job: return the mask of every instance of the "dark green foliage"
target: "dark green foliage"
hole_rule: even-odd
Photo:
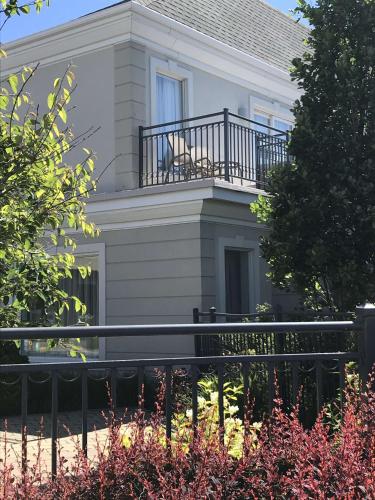
[[[18,377],[18,375],[4,375],[0,377],[0,415],[11,415],[20,412],[21,404],[21,394],[20,383],[12,384]],[[0,342],[0,364],[14,364],[27,363],[27,357],[20,354],[19,349],[15,342]]]
[[[375,36],[375,0],[317,0],[315,7],[311,7],[305,0],[300,0],[297,11],[310,22],[312,29],[308,42],[308,50],[302,59],[293,60],[292,79],[296,80],[303,94],[294,107],[296,125],[291,137],[290,152],[295,158],[295,163],[274,170],[269,181],[269,198],[262,197],[252,208],[271,230],[262,242],[263,254],[270,266],[272,280],[277,287],[295,289],[314,307],[328,307],[332,310],[351,310],[356,305],[367,300],[375,300]]]

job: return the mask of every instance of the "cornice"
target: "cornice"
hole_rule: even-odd
[[[247,87],[261,90],[270,89],[285,102],[289,103],[298,97],[298,89],[290,80],[288,73],[257,58],[229,46],[137,3],[128,2],[89,15],[51,29],[20,39],[5,46],[9,58],[2,61],[2,72],[14,71],[27,64],[39,62],[43,65],[65,60],[131,40],[143,44],[147,47],[164,53],[181,61],[209,72],[223,76]]]

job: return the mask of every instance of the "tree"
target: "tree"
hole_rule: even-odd
[[[24,322],[20,311],[29,311],[37,299],[42,310],[40,324],[47,325],[58,321],[65,308],[71,307],[72,301],[77,312],[85,313],[85,306],[77,297],[70,297],[60,286],[62,278],[70,277],[75,258],[72,252],[76,245],[74,238],[62,228],[67,227],[88,236],[94,236],[98,233],[94,225],[88,222],[85,212],[85,201],[97,184],[93,176],[94,164],[92,151],[84,148],[84,158],[73,167],[64,162],[65,154],[83,143],[88,133],[75,137],[67,123],[68,108],[74,88],[74,74],[69,66],[62,78],[56,78],[46,100],[45,111],[41,112],[40,107],[35,105],[27,90],[38,69],[26,67],[16,74],[11,74],[1,81],[0,100],[0,302],[0,327],[19,326]],[[29,11],[29,5],[21,5],[15,0],[1,1],[6,16]],[[80,272],[83,278],[91,271],[85,267],[79,267]],[[39,9],[43,2],[38,0],[32,3]]]
[[[308,20],[312,28],[307,41],[307,50],[303,57],[293,61],[292,79],[298,82],[303,95],[294,105],[295,127],[291,135],[289,152],[296,159],[290,164],[274,170],[269,179],[269,196],[261,197],[251,208],[270,230],[261,243],[262,252],[270,267],[270,275],[274,284],[281,288],[293,288],[311,305],[345,311],[366,300],[375,300],[375,17],[375,0],[317,0],[314,7],[304,0],[299,0],[297,12]]]

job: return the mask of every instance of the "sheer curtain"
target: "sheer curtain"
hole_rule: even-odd
[[[182,81],[169,77],[163,75],[157,74],[156,80],[157,94],[157,119],[158,123],[164,123],[172,121],[176,121],[182,119]]]
[[[157,103],[157,120],[158,124],[166,123],[180,120],[183,118],[182,97],[182,81],[160,74],[156,74],[156,81]],[[164,136],[158,140],[158,164],[159,168],[165,168],[165,162],[168,155],[168,139]],[[173,131],[178,129],[180,125],[176,125],[172,126],[160,128],[161,132]]]

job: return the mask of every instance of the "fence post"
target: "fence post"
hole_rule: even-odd
[[[139,126],[139,153],[138,151],[139,157],[139,187],[142,188],[143,186],[143,126]]]
[[[356,308],[356,315],[357,317],[356,322],[360,328],[359,337],[360,370],[360,374],[363,382],[366,383],[370,372],[375,362],[375,305],[373,304],[367,303]]]
[[[230,180],[229,173],[229,110],[228,108],[224,108],[224,160],[224,178],[227,182],[228,181]]]
[[[216,323],[216,309],[215,307],[211,307],[209,310],[209,313],[210,323]]]
[[[198,357],[202,356],[202,339],[200,335],[195,335],[194,338],[195,352],[195,356]],[[193,308],[193,322],[194,324],[198,324],[200,320],[199,312],[199,308]]]
[[[193,323],[195,324],[199,323],[199,308],[193,308]]]
[[[210,335],[207,339],[209,348],[208,351],[208,355],[212,356],[216,356],[220,355],[220,336],[218,335]],[[209,310],[209,322],[212,323],[216,323],[217,321],[216,311],[216,307],[210,307]]]

